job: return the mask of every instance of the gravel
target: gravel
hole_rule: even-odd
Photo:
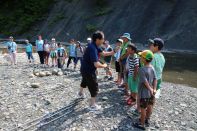
[[[102,79],[105,75],[104,70],[99,70],[100,79],[99,80],[99,87],[100,89],[97,102],[102,106],[102,110],[97,112],[91,112],[87,109],[90,96],[88,90],[85,89],[86,99],[78,99],[77,94],[79,90],[81,78],[78,67],[75,71],[71,63],[70,69],[63,69],[62,71],[56,68],[43,68],[36,64],[29,64],[24,54],[18,54],[18,60],[19,62],[17,66],[11,66],[7,64],[5,60],[0,57],[1,62],[0,67],[0,107],[1,111],[0,118],[0,130],[9,130],[14,129],[18,130],[22,129],[44,131],[54,131],[52,130],[61,131],[65,130],[68,131],[114,131],[118,130],[123,131],[137,130],[132,125],[138,118],[135,116],[128,115],[128,110],[133,107],[127,106],[123,100],[123,93],[113,81],[109,81]],[[190,130],[192,131],[197,130],[197,89],[184,85],[180,85],[164,82],[162,85],[161,96],[156,102],[151,120],[150,130]],[[37,61],[38,61],[37,54],[33,54]],[[45,74],[40,77],[41,71]],[[61,71],[61,75],[57,74]]]

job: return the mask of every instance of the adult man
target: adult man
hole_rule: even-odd
[[[101,64],[99,61],[98,54],[100,54],[104,56],[109,55],[115,54],[114,53],[114,51],[110,52],[102,52],[102,51],[99,47],[103,44],[104,40],[104,33],[100,31],[97,31],[93,34],[92,39],[92,43],[88,45],[88,46],[84,54],[81,67],[82,80],[81,84],[81,88],[79,94],[80,97],[84,97],[83,88],[87,88],[85,87],[87,86],[89,90],[91,95],[90,108],[88,108],[92,111],[95,111],[100,109],[101,107],[96,104],[96,97],[98,93],[98,86],[96,74],[95,72],[97,68],[106,68],[107,66],[107,64]]]
[[[10,56],[11,60],[11,64],[15,64],[16,66],[16,57],[17,49],[17,45],[14,41],[13,37],[11,35],[9,38],[9,42],[8,40],[7,45],[8,52]]]

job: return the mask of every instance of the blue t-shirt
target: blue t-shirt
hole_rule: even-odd
[[[17,46],[15,42],[14,42],[8,41],[10,42],[7,42],[8,51],[11,52],[16,52]]]
[[[76,57],[76,50],[75,52],[76,46],[73,44],[72,43],[69,47],[69,56],[74,57]]]
[[[43,43],[44,45],[44,41],[42,40],[36,40],[36,50],[39,51],[43,51],[44,50]]]
[[[29,42],[26,46],[26,52],[32,52],[32,44],[30,43]]]
[[[89,44],[84,54],[81,66],[81,74],[95,74],[96,68],[94,65],[94,62],[98,62],[99,58],[98,59],[98,54],[102,52],[103,51],[99,48],[97,46],[95,43],[90,43],[92,44]]]

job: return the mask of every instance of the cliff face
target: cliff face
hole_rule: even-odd
[[[63,41],[67,40],[71,38],[75,38],[79,40],[84,41],[94,30],[99,29],[104,31],[106,35],[106,39],[113,41],[124,32],[130,32],[133,42],[146,44],[148,39],[155,37],[159,37],[163,38],[166,42],[165,47],[168,49],[197,50],[197,36],[196,38],[197,30],[197,0],[129,0],[115,0],[113,1],[101,0],[100,3],[96,0],[70,0],[68,3],[68,0],[57,0],[54,4],[50,11],[45,20],[35,24],[31,29],[21,37],[25,37],[29,36],[33,40],[37,34],[42,34],[46,38],[56,37],[58,40]]]

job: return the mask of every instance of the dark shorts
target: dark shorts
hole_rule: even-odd
[[[82,74],[82,78],[81,87],[86,88],[87,86],[90,92],[91,96],[92,97],[96,97],[98,93],[99,90],[98,87],[97,79],[96,74]]]
[[[119,61],[118,63],[116,60],[115,65],[116,72],[120,72],[120,66]]]
[[[152,98],[141,98],[140,101],[140,107],[142,108],[146,108],[150,105],[154,105],[155,101],[155,97],[150,97]]]
[[[51,52],[44,51],[44,55],[45,57],[49,57],[50,53]]]

